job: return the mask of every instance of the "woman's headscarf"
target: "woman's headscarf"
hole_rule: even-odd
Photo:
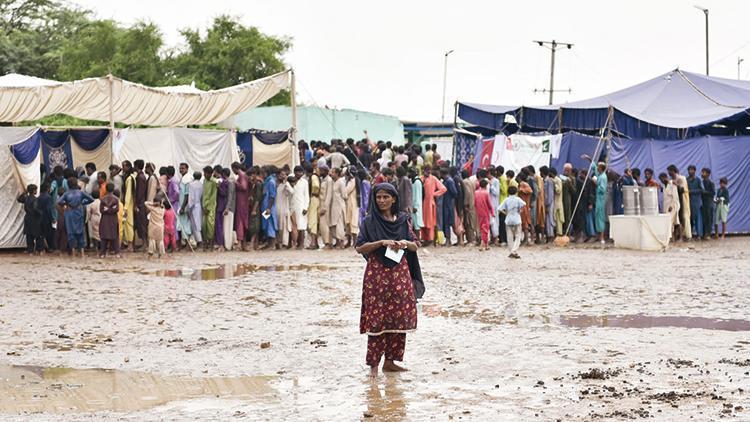
[[[360,229],[357,241],[357,246],[367,243],[383,240],[402,240],[415,241],[410,228],[410,214],[400,211],[399,196],[394,186],[389,183],[380,183],[373,187],[370,196],[369,210]],[[405,253],[408,263],[411,277],[414,285],[416,297],[421,298],[425,290],[417,253],[406,250]],[[381,213],[376,202],[376,194],[383,190],[395,198],[392,209],[395,220],[389,222]],[[388,268],[394,268],[398,263],[385,257],[386,247],[381,247],[373,253],[382,265]]]
[[[390,183],[381,183],[374,186],[371,191],[370,196],[369,208],[360,231],[357,241],[357,245],[383,240],[414,240],[408,225],[409,216],[406,213],[397,211],[400,209],[398,192]],[[395,199],[392,207],[393,215],[397,217],[392,221],[387,220],[382,214],[376,203],[376,198],[377,192],[385,191]],[[392,260],[384,258],[385,248],[382,248],[376,252],[382,264],[388,267],[394,267],[396,264]]]

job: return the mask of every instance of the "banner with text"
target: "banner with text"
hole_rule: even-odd
[[[558,157],[563,134],[541,136],[516,134],[507,136],[500,134],[496,136],[492,153],[492,164],[496,166],[503,166],[505,170],[512,170],[517,173],[519,169],[532,164],[537,169],[544,165],[549,166],[551,157]]]

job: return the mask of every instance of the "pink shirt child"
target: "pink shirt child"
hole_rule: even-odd
[[[475,193],[475,205],[477,216],[478,225],[480,229],[483,244],[486,244],[489,240],[490,221],[493,211],[492,203],[489,196],[489,192],[484,188],[480,188]]]
[[[173,252],[177,249],[176,222],[176,218],[173,208],[168,208],[170,209],[165,209],[164,218],[164,238],[165,248],[168,248],[171,244]]]

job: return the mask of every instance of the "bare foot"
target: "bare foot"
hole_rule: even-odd
[[[372,366],[370,372],[370,378],[376,378],[378,375],[378,367],[376,366]]]
[[[409,370],[407,369],[395,364],[393,361],[385,361],[384,365],[383,366],[383,372],[405,372]]]

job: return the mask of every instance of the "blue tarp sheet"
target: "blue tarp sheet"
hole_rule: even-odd
[[[750,178],[746,177],[750,169],[750,136],[731,137],[713,136],[705,136],[679,140],[665,140],[612,138],[609,166],[621,175],[626,168],[653,169],[656,176],[673,163],[686,176],[688,165],[695,165],[699,171],[705,167],[712,170],[711,178],[718,189],[719,179],[725,177],[729,180],[730,204],[728,231],[732,233],[750,233]],[[589,163],[579,157],[583,154],[593,155],[600,138],[570,132],[563,135],[559,158],[551,160],[551,165],[561,170],[566,161],[579,168],[586,167]]]

